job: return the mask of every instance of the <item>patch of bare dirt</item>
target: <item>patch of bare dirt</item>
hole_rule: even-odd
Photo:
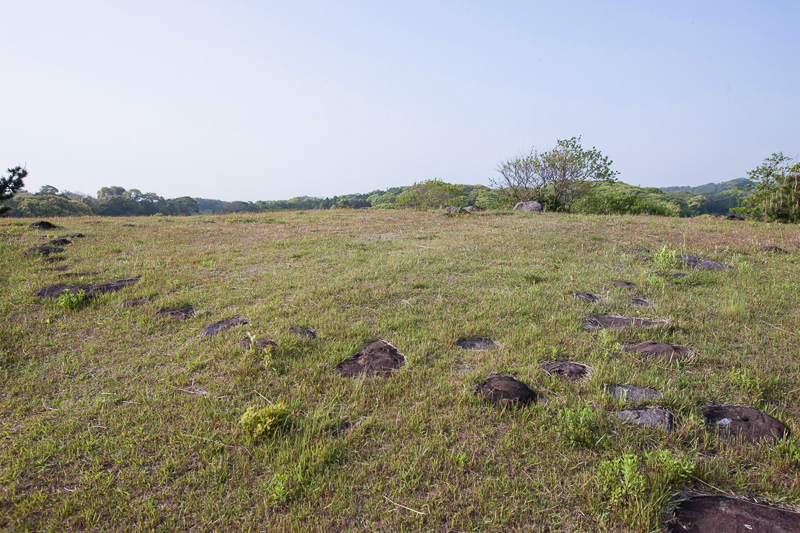
[[[537,401],[538,395],[524,383],[511,376],[502,374],[489,375],[486,380],[475,385],[472,391],[478,396],[486,401],[502,405],[508,405],[522,407],[526,406]]]
[[[675,510],[674,518],[669,522],[670,533],[683,533],[687,532],[704,533],[795,533],[800,532],[800,513],[744,500],[721,496],[702,495],[691,498],[680,503]]]
[[[787,426],[773,417],[751,407],[732,405],[711,405],[702,410],[708,427],[725,434],[741,437],[750,442],[787,438],[791,432]]]
[[[691,352],[690,348],[684,346],[661,343],[652,341],[643,342],[623,347],[625,351],[640,353],[647,356],[659,358],[671,361],[681,361],[688,357]]]
[[[390,376],[406,363],[406,358],[397,348],[387,341],[378,340],[366,345],[361,352],[355,354],[336,366],[335,370],[345,377],[355,377],[361,374],[369,376],[376,375],[382,377]]]
[[[588,373],[590,369],[588,366],[582,363],[570,361],[555,361],[551,362],[544,362],[540,367],[545,373],[565,379],[573,381],[577,381],[585,377]]]

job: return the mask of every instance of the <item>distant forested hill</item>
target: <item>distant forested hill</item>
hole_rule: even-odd
[[[665,192],[688,191],[697,194],[718,194],[730,190],[738,188],[743,188],[753,183],[752,181],[746,178],[739,178],[719,183],[709,183],[695,187],[685,186],[662,187],[661,190]]]

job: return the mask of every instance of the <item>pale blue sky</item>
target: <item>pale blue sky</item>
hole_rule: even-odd
[[[172,197],[185,195],[233,200],[286,199],[300,195],[330,196],[409,184],[436,177],[452,183],[487,184],[499,161],[531,148],[550,149],[557,139],[582,135],[584,147],[595,146],[610,157],[624,182],[646,186],[692,185],[741,177],[773,151],[800,154],[800,1],[588,2],[443,2],[71,1],[0,0],[0,152],[3,168],[26,163],[30,174],[25,188],[36,191],[43,184],[94,194],[101,186],[118,185]]]

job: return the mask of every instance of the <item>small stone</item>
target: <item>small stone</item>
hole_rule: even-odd
[[[673,424],[673,414],[663,408],[655,407],[632,409],[614,412],[612,414],[619,418],[625,423],[639,425],[666,431],[671,431]]]
[[[628,281],[620,281],[616,280],[606,282],[613,286],[620,288],[629,289],[633,289],[638,287],[638,285]]]
[[[791,432],[787,426],[775,418],[751,407],[732,405],[712,405],[705,408],[703,412],[707,426],[729,435],[742,437],[745,441],[754,442],[787,438]]]
[[[646,341],[636,344],[630,345],[623,347],[623,351],[635,352],[643,354],[651,357],[655,357],[672,361],[680,361],[684,359],[689,355],[691,351],[688,347],[663,343],[659,343],[654,341]]]
[[[633,385],[616,384],[606,386],[606,391],[618,400],[636,403],[658,399],[660,397],[660,393],[654,389],[646,387]]]
[[[308,339],[317,339],[317,333],[314,329],[298,327],[291,327],[288,331],[295,334]]]
[[[195,310],[193,306],[187,306],[179,308],[163,308],[157,312],[153,315],[157,318],[176,318],[185,320],[191,318],[195,316]]]
[[[700,270],[719,270],[730,269],[733,267],[724,264],[690,255],[681,254],[676,256],[677,260],[692,268]]]
[[[652,307],[653,305],[651,302],[643,298],[635,297],[630,299],[631,304],[633,305],[645,307]]]
[[[593,315],[591,314],[584,317],[582,327],[584,331],[600,329],[622,329],[630,327],[645,328],[651,328],[660,327],[668,325],[667,320],[655,320],[646,318],[630,317],[609,314],[607,315]]]
[[[242,317],[238,316],[222,320],[205,326],[201,332],[201,336],[211,337],[225,330],[238,325],[250,323],[248,320]]]
[[[601,297],[595,294],[589,292],[581,291],[571,292],[570,294],[574,299],[588,303],[594,303],[600,300]]]
[[[39,255],[46,256],[52,254],[64,253],[65,249],[64,248],[49,246],[38,246],[27,249],[24,253],[26,255]]]
[[[536,402],[538,397],[537,394],[524,383],[509,375],[496,374],[489,376],[486,380],[475,385],[473,392],[478,396],[487,401],[497,404],[523,407]]]
[[[516,211],[518,210],[528,212],[539,212],[543,210],[543,207],[541,203],[534,201],[529,201],[525,202],[519,202],[515,205],[514,210]]]
[[[576,381],[581,379],[587,375],[590,370],[588,366],[582,363],[569,361],[555,361],[553,362],[544,362],[540,367],[546,374],[554,375],[567,380]]]
[[[788,254],[788,251],[780,247],[773,245],[762,245],[764,246],[759,246],[758,249],[762,251],[766,251],[776,253]]]
[[[42,220],[40,221],[29,224],[29,228],[35,229],[39,229],[44,230],[56,228],[57,226],[47,221]]]
[[[361,352],[353,355],[334,368],[344,377],[353,377],[363,374],[370,376],[376,375],[382,377],[387,377],[397,372],[398,369],[406,363],[406,357],[388,341],[378,340],[366,345]]]
[[[47,245],[56,246],[63,246],[67,245],[72,244],[72,241],[66,238],[56,238],[58,239],[53,239],[46,242]]]
[[[492,350],[498,347],[498,344],[490,338],[469,338],[459,340],[456,344],[464,350],[476,350],[474,351]]]

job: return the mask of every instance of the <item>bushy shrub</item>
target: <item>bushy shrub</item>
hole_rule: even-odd
[[[240,422],[244,431],[248,434],[249,438],[254,441],[264,436],[275,433],[287,423],[289,418],[289,411],[286,405],[282,401],[262,408],[255,406],[250,406],[240,418]]]

